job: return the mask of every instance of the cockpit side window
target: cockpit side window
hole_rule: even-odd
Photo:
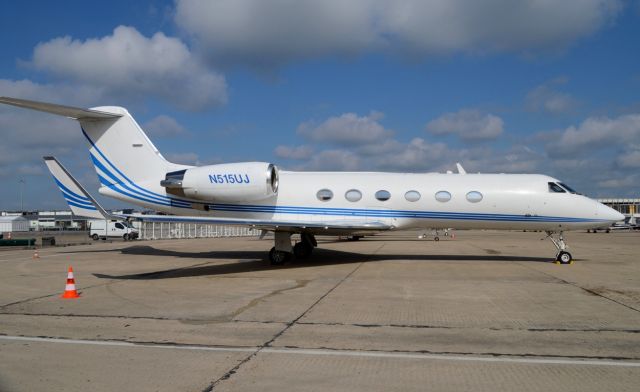
[[[554,193],[566,193],[566,192],[562,187],[557,184],[553,182],[549,182],[548,184],[549,192]]]
[[[557,183],[569,192],[573,194],[577,194],[579,192],[577,192],[573,189],[564,183]]]

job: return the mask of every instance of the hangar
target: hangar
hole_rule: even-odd
[[[27,219],[20,215],[7,216],[0,216],[0,232],[20,232],[29,231],[30,224]]]

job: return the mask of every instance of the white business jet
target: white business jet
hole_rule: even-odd
[[[249,226],[275,233],[275,245],[268,254],[272,264],[283,264],[294,255],[299,258],[308,257],[317,245],[315,234],[356,236],[393,230],[440,227],[463,229],[544,230],[557,248],[556,260],[564,264],[572,262],[572,257],[563,238],[563,231],[599,227],[624,219],[620,213],[578,193],[555,178],[534,174],[469,174],[353,172],[296,172],[280,170],[273,164],[264,162],[245,162],[202,166],[196,167],[171,163],[164,158],[125,108],[108,106],[85,109],[5,97],[0,97],[0,103],[66,116],[79,121],[101,184],[99,191],[103,195],[173,215],[146,218],[152,220],[214,223]],[[301,240],[292,247],[291,235],[300,234]]]

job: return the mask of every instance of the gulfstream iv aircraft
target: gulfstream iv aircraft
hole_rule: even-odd
[[[293,255],[300,258],[308,257],[316,245],[315,235],[362,235],[391,230],[440,227],[466,229],[545,230],[557,249],[556,260],[567,264],[573,259],[562,236],[565,230],[596,228],[621,220],[623,216],[615,210],[577,193],[557,179],[538,174],[413,174],[362,172],[296,172],[280,170],[274,164],[263,162],[246,162],[201,166],[197,167],[171,163],[163,157],[125,108],[108,106],[84,109],[4,97],[0,97],[1,103],[65,116],[79,121],[84,136],[89,144],[90,155],[101,183],[100,194],[173,215],[147,218],[168,221],[203,222],[250,226],[275,233],[275,245],[268,254],[272,264],[282,264]],[[300,241],[292,246],[291,234],[300,234]],[[89,207],[90,203],[81,199],[79,205]]]

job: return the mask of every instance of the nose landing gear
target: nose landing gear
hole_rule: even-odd
[[[565,264],[572,264],[573,260],[572,255],[567,250],[568,247],[565,242],[563,236],[563,232],[561,231],[557,233],[551,231],[547,231],[547,237],[551,240],[558,250],[558,252],[556,255],[556,263]]]

